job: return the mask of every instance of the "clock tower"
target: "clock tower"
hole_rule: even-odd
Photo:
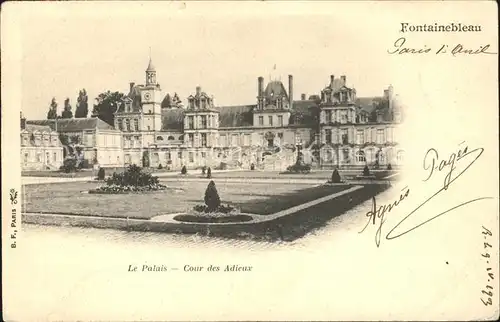
[[[162,126],[161,121],[161,89],[159,85],[156,80],[156,71],[151,58],[150,58],[148,66],[146,70],[146,81],[145,85],[141,89],[141,99],[142,111],[144,116],[143,121],[143,131],[160,131]]]

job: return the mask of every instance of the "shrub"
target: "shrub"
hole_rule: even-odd
[[[76,166],[77,162],[75,158],[66,158],[63,162],[63,164],[60,169],[66,173],[75,172],[76,172],[77,168]]]
[[[158,168],[159,169],[161,169],[159,170],[163,169],[163,167],[161,163],[159,163]]]
[[[370,171],[367,165],[366,164],[363,170],[363,176],[368,176],[370,175]]]
[[[105,180],[105,172],[104,168],[99,168],[98,173],[98,180]]]
[[[208,166],[207,173],[207,178],[212,178],[211,172],[211,168],[209,167]]]
[[[255,165],[253,162],[250,166],[250,170],[255,170]]]
[[[187,175],[187,169],[185,165],[183,165],[181,170],[181,174],[185,175],[186,173]]]
[[[119,186],[123,187],[127,186],[142,187],[150,187],[163,186],[159,184],[159,178],[148,173],[143,172],[141,168],[136,165],[130,165],[125,172],[121,173],[115,173],[105,181],[108,186]]]
[[[309,173],[311,169],[311,166],[307,164],[295,163],[295,164],[288,167],[287,168],[287,172],[296,173]]]
[[[202,175],[205,175],[206,173],[206,166],[204,166],[200,169],[202,170]]]
[[[331,182],[334,183],[341,183],[341,178],[337,169],[334,169],[334,170],[331,177]]]
[[[218,170],[226,170],[227,168],[227,163],[223,162],[222,161],[218,167]]]
[[[389,163],[387,167],[387,170],[392,170],[392,165]]]
[[[205,194],[204,198],[205,204],[208,208],[208,212],[212,212],[217,210],[221,204],[220,198],[214,182],[212,179],[208,185]]]
[[[91,168],[91,165],[88,159],[85,159],[81,160],[81,161],[78,166],[79,169],[85,168],[86,169]]]

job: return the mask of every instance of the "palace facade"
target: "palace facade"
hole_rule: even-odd
[[[93,132],[79,126],[79,131],[90,136],[85,142],[93,142],[87,148],[89,159],[97,160],[101,166],[122,166],[132,164],[154,167],[166,167],[179,170],[184,164],[188,168],[197,168],[205,165],[215,168],[223,166],[248,169],[252,163],[257,168],[269,170],[282,170],[296,161],[298,148],[303,152],[305,162],[311,164],[313,168],[360,167],[365,165],[396,166],[403,164],[404,151],[398,144],[398,129],[403,117],[402,109],[393,92],[392,86],[386,89],[381,97],[358,97],[355,89],[348,86],[346,76],[336,77],[330,76],[329,85],[314,95],[301,94],[299,99],[294,99],[293,76],[288,75],[288,89],[281,81],[272,80],[265,84],[263,76],[257,79],[256,101],[247,105],[231,106],[217,106],[214,102],[214,97],[197,86],[184,105],[176,94],[164,94],[157,80],[157,73],[150,58],[145,74],[145,84],[130,83],[129,92],[115,113],[114,125]],[[95,137],[99,132],[103,136],[104,147],[99,147]],[[112,151],[105,149],[109,142],[114,142]],[[81,122],[78,118],[72,122]]]

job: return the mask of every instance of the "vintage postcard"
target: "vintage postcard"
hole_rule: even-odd
[[[1,9],[2,144],[2,291],[3,319],[9,321],[232,321],[236,320],[299,321],[497,320],[499,316],[499,279],[498,27],[497,4],[491,1],[425,2],[368,1],[152,2],[6,2]]]

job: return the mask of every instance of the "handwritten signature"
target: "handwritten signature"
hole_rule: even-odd
[[[440,160],[438,151],[433,148],[429,149],[425,155],[423,163],[423,169],[429,171],[428,177],[422,181],[426,182],[436,173],[444,171],[446,173],[442,187],[431,196],[424,201],[407,215],[387,233],[386,238],[388,240],[396,239],[449,212],[465,205],[482,200],[493,198],[489,197],[483,197],[472,199],[457,205],[432,217],[405,231],[398,234],[394,232],[402,223],[412,216],[428,202],[443,192],[474,164],[482,154],[484,150],[483,148],[478,148],[470,151],[467,145],[465,148],[460,148],[456,153],[452,153],[447,159]],[[407,198],[410,192],[410,188],[406,187],[401,190],[400,198],[388,205],[383,205],[377,208],[375,196],[372,199],[372,209],[365,216],[369,218],[366,225],[359,233],[361,233],[367,228],[370,223],[376,226],[376,218],[380,219],[375,236],[375,244],[379,247],[382,234],[382,227],[385,222],[385,215],[398,206],[401,202]],[[456,174],[456,164],[470,154],[474,159],[468,163],[464,169]],[[462,145],[464,142],[458,144]]]
[[[406,37],[400,37],[393,43],[393,48],[386,51],[391,55],[414,54],[426,54],[433,53],[437,55],[440,54],[451,54],[452,56],[461,55],[467,55],[490,54],[496,54],[498,53],[489,51],[491,44],[482,45],[478,47],[474,48],[468,48],[461,44],[457,44],[454,46],[450,46],[446,44],[442,44],[438,50],[435,50],[425,45],[419,48],[412,48],[405,46],[406,41]]]

